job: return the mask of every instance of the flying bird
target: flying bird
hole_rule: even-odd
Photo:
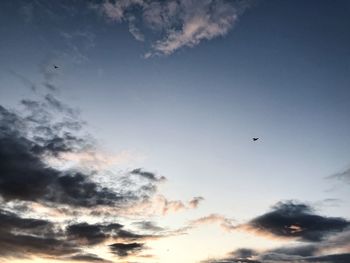
[[[259,138],[254,137],[256,138],[252,138],[254,142],[255,141],[259,140]]]
[[[56,65],[54,65],[54,68],[56,69],[60,68]]]

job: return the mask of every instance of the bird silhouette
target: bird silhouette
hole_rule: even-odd
[[[56,69],[60,68],[56,65],[54,65],[54,68]]]
[[[254,137],[256,138],[252,138],[254,142],[255,141],[259,140],[259,138]]]

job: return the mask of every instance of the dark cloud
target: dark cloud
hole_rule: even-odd
[[[350,262],[350,253],[331,254],[325,255],[314,255],[319,252],[318,247],[311,245],[303,245],[299,246],[294,246],[278,248],[273,250],[265,251],[259,253],[254,251],[254,253],[250,253],[251,249],[240,249],[231,253],[228,257],[221,259],[212,259],[203,262],[210,263],[279,263],[283,262],[288,263],[323,262],[330,263],[345,263]],[[247,253],[242,254],[241,251],[247,251]]]
[[[81,223],[77,224],[73,224],[68,226],[66,232],[67,235],[70,240],[76,240],[80,243],[91,245],[101,243],[109,239],[116,239],[124,241],[128,241],[143,240],[160,237],[161,236],[147,235],[139,234],[123,229],[123,225],[115,223],[109,224],[94,224]]]
[[[319,250],[317,246],[315,245],[300,245],[302,246],[298,246],[282,247],[278,248],[271,251],[269,252],[272,253],[287,255],[292,255],[296,256],[309,257],[315,255],[315,253]]]
[[[289,245],[263,251],[257,251],[247,248],[239,249],[220,259],[211,259],[203,262],[212,263],[279,263],[283,262],[288,263],[322,262],[333,263],[341,263],[350,262],[349,243],[350,238],[349,221],[342,218],[334,217],[326,217],[315,214],[313,208],[306,204],[290,201],[286,202],[281,202],[276,204],[271,211],[253,219],[246,226],[250,229],[280,237],[291,238],[297,238],[300,242],[298,246],[294,242]],[[336,251],[338,254],[331,253]]]
[[[335,254],[320,256],[307,258],[305,261],[308,262],[318,262],[337,263],[346,263],[350,262],[350,253],[345,253],[343,254]]]
[[[73,132],[80,132],[82,121],[74,119],[74,112],[54,97],[47,95],[43,101],[24,100],[20,103],[26,108],[25,113],[11,111],[0,106],[0,199],[2,207],[8,208],[23,214],[34,212],[30,207],[34,204],[48,208],[57,207],[57,212],[77,216],[85,210],[101,205],[108,213],[109,207],[129,207],[138,202],[146,202],[157,190],[157,184],[166,178],[157,176],[152,173],[136,169],[129,174],[119,177],[113,189],[105,187],[100,182],[93,180],[95,171],[72,169],[59,169],[51,166],[46,158],[55,158],[60,159],[63,153],[79,154],[87,149],[93,151],[93,143],[84,137],[76,135]],[[119,242],[110,246],[112,252],[122,258],[138,252],[144,249],[144,243],[136,243],[135,241],[145,240],[162,237],[158,235],[137,233],[123,228],[123,225],[117,223],[101,224],[76,223],[65,226],[49,221],[27,218],[22,218],[17,214],[9,212],[0,212],[0,257],[24,257],[32,254],[81,261],[106,261],[93,255],[84,253],[84,246],[93,246],[111,240]],[[24,209],[15,209],[14,204],[26,204]]]
[[[320,241],[329,235],[342,231],[350,225],[350,222],[342,218],[332,217],[326,217],[314,214],[310,206],[304,204],[296,203],[289,201],[291,202],[279,203],[273,207],[272,211],[262,215],[252,220],[248,224],[249,227],[256,230],[272,234],[276,236],[292,238],[297,238],[301,240],[316,242],[316,241]]]
[[[260,255],[259,258],[262,262],[271,263],[280,262],[293,263],[316,262],[321,263],[319,262],[336,263],[344,263],[349,262],[350,258],[350,253],[331,254],[323,255],[313,255],[318,250],[309,246],[301,246],[294,248],[283,248],[265,252]]]
[[[128,196],[120,195],[117,194],[111,190],[104,187],[100,187],[97,183],[90,181],[87,176],[81,173],[77,173],[75,174],[65,175],[57,178],[57,182],[56,184],[49,186],[54,189],[55,194],[51,194],[48,199],[49,201],[78,206],[82,206],[89,207],[99,205],[112,205],[123,201],[127,202]]]
[[[41,107],[39,102],[31,101],[24,101],[27,107],[34,108],[31,115],[37,119],[35,123],[40,125],[32,127],[32,121],[28,123],[26,118],[22,118],[18,114],[11,112],[0,106],[0,195],[6,200],[23,200],[41,202],[47,202],[89,207],[97,205],[101,205],[124,204],[138,199],[138,194],[144,198],[155,192],[156,188],[153,184],[147,185],[147,189],[140,188],[139,192],[135,191],[126,191],[119,193],[113,190],[103,187],[90,179],[92,174],[79,172],[72,170],[61,171],[49,166],[44,160],[46,155],[58,156],[64,152],[79,152],[79,150],[84,150],[88,142],[84,138],[80,138],[66,132],[61,132],[53,129],[51,123],[45,118],[35,113],[40,111]],[[37,127],[46,128],[46,133],[40,135],[37,131]]]
[[[120,257],[125,257],[136,254],[140,252],[144,249],[144,244],[142,243],[138,243],[135,242],[131,243],[116,243],[109,245],[111,251]]]
[[[139,168],[131,171],[130,174],[138,175],[148,180],[153,181],[163,181],[167,179],[163,176],[161,177],[157,177],[154,173],[146,171],[144,171],[140,168]]]
[[[46,255],[59,256],[78,252],[80,249],[76,247],[73,243],[60,239],[61,234],[50,221],[28,218],[23,218],[11,212],[0,210],[0,257],[21,257],[28,256],[29,251],[34,254],[41,254]]]
[[[253,256],[257,255],[257,252],[255,250],[244,248],[240,248],[242,249],[238,249],[231,253],[231,254],[237,258],[241,258],[245,259],[250,258]]]
[[[0,135],[5,136],[20,135],[20,131],[22,131],[27,128],[26,127],[22,120],[14,113],[9,111],[0,105]]]
[[[7,231],[15,229],[26,230],[31,230],[36,229],[42,231],[46,230],[44,229],[52,228],[52,224],[46,220],[22,218],[20,217],[14,213],[8,211],[2,210],[0,210],[0,231]]]
[[[109,246],[113,254],[123,257],[136,254],[144,249],[147,240],[166,236],[162,234],[151,233],[162,230],[149,223],[142,226],[153,232],[140,231],[142,233],[135,232],[117,223],[106,223],[119,216],[119,209],[127,213],[139,204],[152,203],[159,183],[166,179],[141,169],[135,169],[128,173],[116,176],[113,174],[114,181],[107,188],[105,178],[101,179],[103,174],[88,167],[72,166],[66,167],[59,162],[67,162],[82,155],[98,153],[96,143],[92,137],[84,133],[83,128],[85,124],[80,118],[78,111],[68,106],[50,92],[46,95],[34,94],[39,96],[39,100],[21,100],[21,108],[17,110],[10,110],[0,106],[0,208],[0,246],[0,259],[37,256],[64,260],[90,262],[110,262],[96,255],[87,253],[86,248],[110,241],[114,243]],[[57,73],[47,64],[42,67],[45,80],[42,84],[53,90],[56,86],[50,88]],[[104,223],[77,223],[77,217],[84,216],[103,217]],[[196,207],[201,198],[194,198],[190,204]],[[168,206],[183,204],[179,202],[169,202]]]
[[[73,244],[54,238],[19,234],[7,233],[1,233],[0,244],[0,257],[27,257],[31,255],[61,256],[78,252],[81,250]]]
[[[93,254],[87,254],[83,252],[84,245],[94,245],[102,243],[110,239],[127,241],[128,240],[148,239],[150,236],[139,235],[122,229],[123,225],[115,223],[107,224],[95,224],[81,223],[68,225],[65,229],[61,229],[58,224],[45,220],[29,218],[23,218],[16,214],[5,210],[0,210],[0,257],[27,257],[32,254],[46,256],[53,256],[57,259],[65,259],[89,262],[110,262]],[[125,257],[140,252],[144,247],[144,243],[116,243],[109,246],[112,252],[120,257]]]
[[[260,261],[254,260],[253,257],[259,254],[254,250],[245,248],[240,248],[242,249],[238,249],[230,253],[228,257],[223,259],[213,260],[205,261],[207,262],[214,263],[260,263]]]
[[[164,228],[157,226],[154,222],[146,221],[142,221],[140,222],[136,222],[134,223],[139,229],[149,231],[155,232],[159,232],[165,230]]]
[[[159,235],[151,235],[137,234],[130,231],[124,230],[122,229],[118,231],[116,236],[114,237],[122,238],[120,239],[132,241],[135,240],[141,240],[157,238],[162,237]]]
[[[40,147],[33,142],[23,137],[13,134],[0,133],[0,195],[6,200],[16,199],[20,200],[37,201],[47,201],[78,206],[108,205],[119,201],[124,198],[105,188],[100,187],[95,183],[89,180],[88,176],[81,173],[63,173],[46,165],[37,153],[36,147]],[[46,149],[51,151],[53,149],[58,151],[58,147],[48,144]]]
[[[8,200],[12,199],[29,200],[36,200],[45,196],[47,193],[48,186],[54,183],[55,179],[59,177],[59,172],[46,166],[33,152],[34,143],[24,138],[11,133],[10,131],[4,132],[0,133],[0,193],[2,197]]]
[[[80,224],[76,224],[68,226],[67,231],[67,235],[72,238],[75,239],[82,240],[83,242],[91,245],[100,243],[106,239],[114,234],[123,227],[123,226],[119,224],[115,224],[105,225],[97,224],[93,225],[85,223],[78,223]]]
[[[204,261],[201,262],[205,263],[264,263],[261,261],[254,260],[239,258],[226,258],[224,259],[215,259]]]
[[[68,133],[66,133],[61,136],[52,136],[52,138],[48,138],[44,139],[40,138],[37,136],[34,138],[39,144],[34,145],[32,149],[34,153],[39,154],[47,154],[52,155],[57,157],[62,153],[75,151],[78,147],[79,149],[80,145],[84,143],[84,141]]]

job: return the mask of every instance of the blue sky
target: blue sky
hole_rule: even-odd
[[[150,221],[168,230],[152,229],[153,237],[124,239],[101,228],[106,237],[103,242],[90,244],[83,249],[49,258],[53,260],[76,260],[78,254],[88,261],[93,259],[90,254],[116,262],[234,262],[240,259],[244,262],[276,262],[268,256],[278,247],[309,246],[317,247],[309,256],[277,252],[291,262],[296,258],[309,262],[323,262],[325,256],[334,256],[335,252],[350,256],[347,246],[336,251],[327,243],[347,236],[349,227],[322,229],[326,234],[316,241],[308,239],[308,226],[302,226],[304,216],[321,215],[323,219],[341,218],[349,223],[349,121],[350,21],[349,17],[350,5],[347,1],[270,1],[180,0],[158,1],[136,0],[106,1],[15,1],[0,2],[0,105],[22,118],[28,131],[22,136],[42,147],[50,145],[46,136],[39,141],[31,134],[36,131],[25,117],[30,113],[50,112],[51,120],[44,125],[53,128],[55,119],[74,120],[82,124],[82,129],[68,132],[84,136],[84,147],[51,153],[47,151],[36,157],[63,173],[81,171],[99,187],[106,186],[117,192],[123,187],[120,181],[134,180],[137,175],[150,181],[145,172],[159,178],[146,183],[156,188],[147,198],[128,204],[124,212],[114,211],[118,204],[110,204],[111,214],[92,217],[87,208],[81,208],[80,215],[60,214],[62,221],[57,222],[37,206],[50,210],[55,202],[65,207],[73,204],[43,199],[38,200],[13,194],[11,199],[0,189],[3,211],[27,218],[44,218],[68,231],[72,222],[94,224],[121,223],[125,229],[136,231],[135,221]],[[261,215],[269,216],[268,211],[290,214],[300,229],[286,236],[276,234],[271,226],[260,225],[260,233],[254,221]],[[144,247],[117,247],[102,253],[95,252],[99,245],[142,243]],[[19,251],[10,256],[0,251],[5,263],[22,257],[23,249],[15,243],[6,245]],[[30,248],[28,254],[36,260],[48,260],[47,255]],[[24,105],[23,99],[39,102],[41,108],[39,112]],[[260,252],[242,256],[236,251],[243,246]],[[12,206],[17,203],[32,208],[30,213],[21,213]],[[11,125],[2,113],[2,121],[6,131]],[[229,221],[232,230],[219,225]],[[50,102],[49,97],[59,102],[59,108]],[[151,213],[140,217],[143,208]],[[192,252],[184,250],[190,245],[195,247]],[[158,180],[162,175],[167,181]],[[253,143],[252,137],[260,137]],[[72,239],[76,244],[83,241]],[[126,255],[118,252],[127,250]]]

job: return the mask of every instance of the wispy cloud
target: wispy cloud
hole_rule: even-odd
[[[198,226],[205,224],[218,224],[226,231],[231,232],[231,231],[236,229],[236,225],[234,220],[226,217],[222,215],[216,214],[210,214],[210,215],[199,218],[190,222],[189,226],[193,227]]]
[[[347,169],[343,171],[332,175],[327,177],[329,179],[336,179],[341,180],[347,183],[350,183],[350,168],[348,169]]]
[[[199,44],[203,41],[226,35],[238,20],[239,17],[249,5],[250,1],[205,0],[180,0],[158,1],[136,0],[125,0],[112,2],[107,0],[96,8],[110,20],[116,22],[128,22],[130,31],[137,40],[144,41],[144,36],[136,23],[137,22],[143,26],[157,33],[160,38],[153,43],[150,51],[145,54],[145,58],[155,55],[169,55],[183,47],[193,47]],[[135,8],[141,13],[137,18],[135,14]]]
[[[170,214],[188,210],[195,209],[199,206],[198,205],[194,206],[193,203],[199,197],[195,197],[187,202],[180,200],[172,200],[167,198],[161,194],[157,194],[147,199],[142,202],[136,204],[131,207],[125,208],[127,209],[120,212],[132,215],[168,215]],[[202,200],[202,198],[199,199]]]

